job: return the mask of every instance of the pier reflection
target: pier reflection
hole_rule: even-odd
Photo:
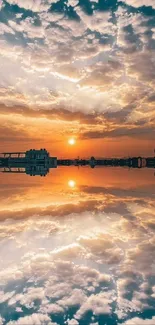
[[[138,157],[116,158],[96,158],[92,156],[92,158],[62,159],[55,157],[50,157],[50,155],[46,149],[34,150],[36,149],[31,149],[25,152],[7,152],[1,154],[0,161],[0,168],[1,172],[6,173],[19,173],[17,174],[23,173],[27,174],[31,176],[45,176],[49,173],[50,169],[55,169],[61,166],[69,167],[73,166],[82,167],[91,167],[92,169],[96,167],[112,167],[133,168],[131,169],[138,168],[155,168],[155,157]]]

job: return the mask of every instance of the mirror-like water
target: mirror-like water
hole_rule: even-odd
[[[118,168],[99,168],[92,170],[88,168],[62,168],[53,171],[45,178],[36,177],[32,178],[25,175],[11,175],[1,174],[0,197],[1,201],[0,214],[0,254],[1,258],[0,277],[0,301],[1,321],[19,324],[67,324],[71,325],[98,324],[114,325],[119,324],[127,325],[131,324],[155,324],[155,191],[155,178],[152,170],[130,170]],[[19,319],[24,316],[24,321]]]

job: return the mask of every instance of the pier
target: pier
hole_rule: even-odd
[[[60,159],[56,157],[51,157],[46,149],[34,150],[36,149],[31,149],[25,152],[4,152],[0,154],[0,171],[4,173],[23,173],[27,174],[31,176],[35,176],[39,175],[41,176],[45,176],[49,173],[50,169],[58,168],[60,166],[75,166],[79,167],[86,166],[93,168],[98,167],[96,166],[103,167],[111,167],[134,168],[155,168],[155,157],[139,157],[117,158],[97,158],[93,157],[86,159],[75,158],[77,159]]]

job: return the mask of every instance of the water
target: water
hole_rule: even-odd
[[[71,325],[100,324],[114,325],[119,324],[127,325],[140,324],[155,324],[155,191],[155,179],[153,170],[132,170],[117,168],[99,168],[93,169],[87,168],[64,167],[54,170],[45,178],[20,175],[0,174],[0,181],[0,279],[0,323],[19,324],[67,324]]]

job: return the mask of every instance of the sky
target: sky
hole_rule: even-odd
[[[113,156],[142,155],[152,155],[154,147],[155,125],[155,19],[155,5],[154,0],[62,0],[0,0],[0,118],[1,122],[0,131],[0,151],[21,150],[32,148],[47,148],[51,154],[61,156],[70,156],[109,155]],[[76,146],[68,147],[67,142],[70,137],[76,138]]]

